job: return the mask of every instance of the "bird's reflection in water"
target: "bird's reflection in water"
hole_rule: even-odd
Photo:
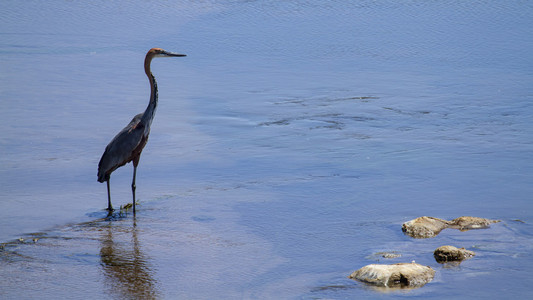
[[[100,252],[101,264],[105,278],[105,283],[109,288],[111,293],[116,295],[120,298],[133,299],[153,299],[158,298],[155,281],[152,277],[153,272],[150,268],[148,259],[141,249],[138,239],[138,229],[135,222],[132,224],[128,222],[116,221],[108,221],[102,225],[102,243]]]

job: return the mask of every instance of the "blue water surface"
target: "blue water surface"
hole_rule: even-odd
[[[526,1],[285,1],[69,2],[5,1],[0,4],[0,99],[4,127],[0,136],[0,241],[2,245],[0,295],[4,298],[73,298],[72,287],[84,298],[233,299],[365,299],[410,297],[428,299],[471,298],[525,298],[533,295],[529,288],[532,250],[533,188],[533,5]],[[154,46],[187,54],[185,58],[153,60],[152,70],[158,81],[160,101],[149,142],[143,152],[137,175],[138,214],[134,220],[130,213],[105,221],[106,185],[96,182],[97,163],[107,144],[149,101],[149,85],[142,65],[146,51]],[[436,279],[419,290],[380,290],[346,278],[352,271],[371,263],[414,262],[434,267]],[[487,229],[470,231],[446,230],[433,239],[415,240],[401,233],[401,223],[424,215],[448,219],[466,215],[503,220]],[[444,266],[433,261],[433,249],[448,244],[476,251],[476,256],[458,266]],[[131,164],[114,171],[111,189],[115,208],[131,202]],[[388,260],[372,255],[386,250],[403,256]]]

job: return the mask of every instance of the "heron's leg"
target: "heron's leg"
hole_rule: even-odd
[[[110,191],[110,178],[108,178],[106,182],[107,184],[108,200],[108,206],[107,210],[111,213],[113,210],[111,202]]]
[[[133,159],[133,164],[134,168],[132,184],[133,205],[133,213],[135,216],[136,208],[136,199],[135,194],[136,186],[135,182],[136,176],[136,169],[139,162],[140,156],[138,156]]]
[[[135,215],[135,207],[136,203],[135,194],[136,186],[135,182],[136,174],[136,167],[134,164],[134,170],[133,174],[132,187],[133,203],[133,212]]]

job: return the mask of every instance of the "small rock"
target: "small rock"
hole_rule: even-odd
[[[372,284],[379,286],[390,287],[420,287],[431,281],[433,279],[435,272],[431,267],[413,263],[398,263],[389,265],[377,264],[372,264],[365,266],[351,274],[349,278]]]
[[[391,259],[398,258],[402,256],[401,254],[395,251],[391,251],[393,252],[377,252],[370,255],[365,258],[379,261],[382,259]]]
[[[475,256],[475,253],[464,248],[457,248],[453,246],[445,245],[447,246],[442,246],[438,248],[434,251],[434,256],[437,262],[442,263],[454,261],[461,261]]]
[[[433,237],[437,235],[444,229],[448,227],[448,221],[432,217],[423,216],[410,221],[406,222],[402,225],[402,231],[412,237],[417,238],[429,238]]]
[[[402,256],[401,254],[392,252],[384,252],[380,253],[375,253],[383,258],[389,259],[398,258]]]

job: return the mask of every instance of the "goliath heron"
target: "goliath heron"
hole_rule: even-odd
[[[145,72],[148,77],[150,84],[151,92],[149,104],[144,112],[137,115],[132,119],[130,123],[115,136],[107,146],[102,156],[98,166],[98,182],[107,182],[108,202],[108,210],[110,214],[113,210],[111,202],[110,189],[110,176],[113,171],[129,162],[133,162],[133,178],[132,182],[133,206],[133,212],[135,215],[135,191],[136,187],[135,183],[136,173],[136,169],[139,162],[141,153],[147,142],[150,131],[150,127],[154,117],[158,99],[157,83],[150,69],[152,59],[156,57],[182,57],[187,55],[169,52],[159,48],[151,48],[146,55],[144,64]]]

